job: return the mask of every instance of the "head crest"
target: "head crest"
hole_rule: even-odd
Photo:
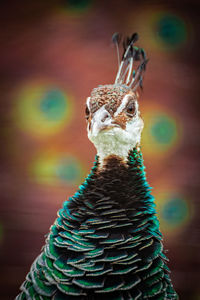
[[[143,74],[146,68],[146,65],[148,61],[144,50],[145,49],[134,46],[134,44],[139,38],[138,34],[136,33],[135,33],[131,35],[133,36],[124,38],[122,43],[124,51],[120,63],[119,52],[119,46],[122,39],[120,34],[118,33],[114,33],[112,37],[112,42],[116,45],[118,60],[118,70],[115,81],[115,84],[125,85],[129,87],[134,91],[136,91],[138,87],[143,88]],[[135,67],[136,63],[137,65],[135,70]]]

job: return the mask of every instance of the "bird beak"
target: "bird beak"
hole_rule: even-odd
[[[94,113],[91,119],[91,122],[89,128],[90,131],[93,136],[97,136],[99,132],[110,127],[113,127],[112,123],[112,119],[110,113],[105,109],[105,105],[104,105]]]

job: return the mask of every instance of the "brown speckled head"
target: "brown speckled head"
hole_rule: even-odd
[[[92,90],[89,104],[90,106],[90,110],[92,114],[96,112],[101,106],[105,105],[106,110],[112,115],[115,113],[123,98],[127,93],[131,92],[131,89],[124,85],[102,85]]]
[[[111,85],[103,85],[96,88],[92,90],[91,95],[87,100],[86,117],[90,126],[93,115],[102,107],[106,108],[105,109],[109,114],[112,118],[112,123],[118,125],[123,128],[125,128],[126,124],[126,122],[130,120],[130,117],[134,116],[133,115],[129,115],[126,113],[124,113],[125,106],[123,110],[116,115],[116,113],[118,109],[122,103],[125,96],[127,95],[129,96],[129,100],[127,103],[127,105],[131,103],[131,101],[134,106],[137,100],[137,96],[138,94],[133,92],[128,86],[124,85],[115,84],[113,85],[109,84]],[[87,117],[87,113],[88,111],[88,115]]]
[[[113,84],[115,85],[110,85],[100,86],[92,90],[91,96],[87,98],[86,109],[86,113],[88,137],[94,144],[97,149],[97,152],[102,162],[108,157],[115,155],[115,156],[123,158],[127,156],[129,150],[139,144],[141,133],[143,126],[143,122],[140,116],[139,108],[137,98],[138,95],[125,85]]]

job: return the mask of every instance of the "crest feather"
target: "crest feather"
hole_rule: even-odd
[[[134,45],[137,41],[138,41],[139,37],[137,33],[133,33],[130,37],[126,37],[124,38],[122,43],[124,51],[120,63],[119,54],[119,49],[120,43],[122,39],[120,34],[118,33],[114,33],[112,37],[112,42],[116,45],[118,58],[118,70],[115,81],[115,84],[126,85],[134,91],[136,91],[138,87],[143,88],[143,76],[144,72],[146,69],[146,65],[148,61],[147,57],[146,59],[146,54],[143,48],[139,48]],[[137,68],[136,66],[137,63]]]

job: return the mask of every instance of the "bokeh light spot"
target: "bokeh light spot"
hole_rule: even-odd
[[[156,115],[154,119],[152,125],[150,129],[152,137],[154,138],[157,143],[164,144],[168,144],[172,143],[172,142],[176,136],[176,127],[175,123],[172,119],[165,115]]]
[[[160,229],[169,234],[175,234],[180,231],[183,230],[190,220],[192,216],[192,208],[188,201],[183,195],[176,191],[168,189],[164,189],[164,190],[161,188],[158,193],[155,194],[156,203],[157,207],[158,214],[161,227],[162,228]]]
[[[186,41],[187,35],[187,29],[184,21],[179,17],[175,15],[171,14],[158,14],[158,16],[156,19],[155,30],[157,34],[157,38],[163,43],[167,45],[166,46],[174,48],[175,47],[182,45],[182,43]]]
[[[168,222],[169,222],[174,226],[178,225],[180,223],[184,220],[187,215],[188,208],[187,205],[186,201],[184,199],[178,198],[175,197],[170,199],[163,205],[161,213],[162,217],[163,218]]]
[[[31,166],[31,172],[30,176],[39,183],[42,184],[58,185],[61,184],[75,185],[79,184],[84,177],[83,166],[81,162],[74,156],[69,154],[69,155],[57,152],[53,153],[47,153],[43,153],[38,156],[33,162]]]
[[[66,0],[64,2],[64,6],[65,4],[67,9],[71,14],[73,13],[77,14],[78,13],[83,13],[87,11],[88,11],[88,10],[92,4],[93,1],[91,0],[70,0],[66,1]]]
[[[183,49],[189,42],[191,43],[194,35],[192,23],[187,16],[176,13],[172,11],[153,6],[139,12],[138,13],[136,18],[130,17],[130,26],[136,26],[139,30],[140,34],[143,38],[143,47],[152,50],[166,52],[170,53],[173,51],[178,51],[182,48]]]
[[[61,159],[56,168],[56,174],[60,180],[65,181],[69,183],[73,183],[78,181],[80,179],[81,175],[81,168],[79,163],[74,158],[70,157],[71,158],[67,158]]]
[[[147,106],[142,113],[145,125],[142,135],[142,141],[143,151],[146,156],[153,156],[157,158],[162,157],[174,150],[180,142],[181,136],[181,128],[180,121],[168,111],[163,107],[159,107],[152,104]]]
[[[67,108],[67,102],[65,96],[60,90],[56,89],[53,89],[45,92],[43,98],[40,103],[40,108],[39,108],[43,113],[45,117],[49,120],[53,120],[54,121],[62,119],[64,115]]]
[[[58,132],[64,128],[70,121],[72,117],[73,108],[72,102],[72,98],[70,94],[55,86],[47,83],[37,82],[39,83],[26,84],[18,93],[18,97],[14,113],[14,117],[16,121],[17,126],[23,131],[27,132],[36,136],[41,137],[52,135]]]

